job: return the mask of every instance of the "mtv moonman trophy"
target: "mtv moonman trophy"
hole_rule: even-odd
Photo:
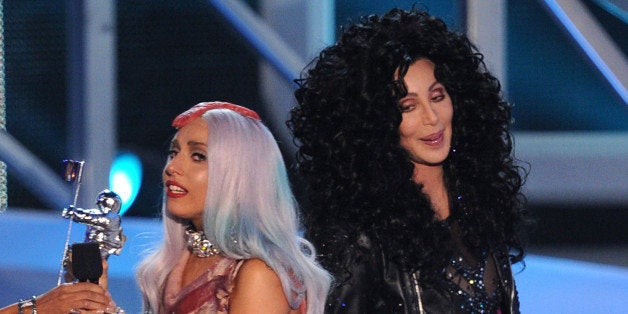
[[[109,190],[105,189],[97,196],[96,202],[97,208],[87,209],[78,208],[72,205],[62,211],[62,217],[71,219],[76,222],[82,223],[87,225],[85,237],[85,242],[95,242],[99,244],[100,252],[102,258],[108,258],[110,254],[119,255],[127,237],[122,234],[121,221],[119,214],[121,203],[120,197],[115,193]]]
[[[75,182],[75,192],[73,204],[62,210],[62,217],[86,225],[86,231],[84,241],[86,243],[97,243],[100,253],[101,258],[106,259],[112,254],[119,255],[126,240],[126,236],[122,233],[121,218],[119,214],[121,206],[121,198],[114,192],[106,189],[99,193],[96,199],[96,208],[91,208],[85,209],[76,207],[77,200],[81,182],[84,161],[64,160],[64,172],[63,177],[65,181],[71,182]],[[70,256],[71,250],[68,244],[70,236],[72,222],[69,223],[61,273],[69,267]],[[124,310],[118,308],[116,313],[124,313]],[[59,280],[60,285],[62,275],[60,273]]]

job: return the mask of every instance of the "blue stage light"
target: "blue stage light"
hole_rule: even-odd
[[[563,9],[557,0],[544,0],[548,7],[563,25],[577,43],[607,80],[616,91],[620,98],[622,98],[627,105],[628,103],[628,91],[621,80],[599,54],[603,52],[598,52],[595,48],[583,34],[574,23],[571,18]],[[619,16],[625,18],[625,13]],[[623,71],[620,68],[619,71]]]
[[[109,176],[109,181],[110,189],[119,195],[122,200],[122,206],[119,214],[123,215],[133,203],[140,189],[142,178],[142,165],[140,159],[135,154],[128,152],[124,152],[117,155],[112,165]]]

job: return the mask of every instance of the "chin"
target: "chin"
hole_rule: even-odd
[[[421,163],[427,166],[434,167],[442,166],[442,165],[444,161],[444,160],[436,162],[433,162],[425,161]]]
[[[176,206],[171,206],[167,205],[166,207],[167,211],[171,216],[181,218],[185,218],[185,212],[180,211],[182,210],[177,210]]]
[[[421,160],[417,163],[423,164],[427,166],[441,166],[448,156],[448,154],[445,154],[441,156],[431,156],[430,158],[426,158]]]

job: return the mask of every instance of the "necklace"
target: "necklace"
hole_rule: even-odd
[[[185,233],[187,246],[190,251],[198,257],[208,257],[216,255],[221,253],[219,249],[206,238],[203,231],[197,231],[191,225],[186,228]]]

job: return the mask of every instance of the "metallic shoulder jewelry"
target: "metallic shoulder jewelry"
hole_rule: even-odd
[[[185,233],[187,246],[190,251],[198,257],[207,257],[219,254],[221,253],[219,249],[206,238],[203,231],[197,231],[191,225],[186,228]]]

